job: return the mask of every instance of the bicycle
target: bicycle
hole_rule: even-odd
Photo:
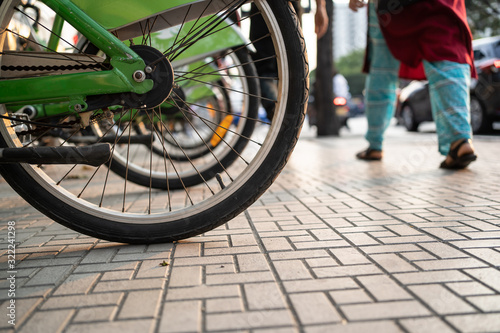
[[[31,205],[57,222],[82,233],[107,240],[131,243],[150,243],[174,241],[201,234],[225,223],[243,211],[263,194],[282,170],[297,140],[304,117],[308,86],[308,73],[304,41],[294,12],[286,0],[257,0],[252,3],[270,31],[269,35],[232,48],[235,52],[270,39],[278,72],[274,80],[278,87],[273,118],[267,123],[251,115],[240,116],[239,120],[255,124],[249,134],[232,128],[238,124],[237,118],[221,126],[230,112],[222,106],[200,108],[218,117],[212,118],[195,109],[200,106],[178,91],[181,81],[209,77],[195,66],[182,73],[173,64],[216,33],[229,28],[224,23],[248,3],[244,0],[167,0],[150,2],[109,0],[104,7],[96,0],[42,0],[57,14],[53,28],[68,22],[99,51],[92,54],[72,45],[74,52],[54,52],[62,36],[52,33],[45,53],[9,47],[11,38],[26,40],[26,44],[38,44],[10,27],[14,13],[30,17],[17,0],[2,0],[0,4],[1,49],[0,64],[0,172],[10,185]],[[211,135],[194,134],[204,153],[194,153],[185,139],[179,139],[168,125],[171,118],[163,103],[176,108],[193,132],[196,126],[190,124],[194,118]],[[205,80],[222,102],[234,103],[233,95],[251,99],[256,98],[242,87],[215,82],[243,77],[250,82],[259,76],[247,73],[235,75],[218,69],[216,79]],[[187,35],[176,34],[171,45],[160,51],[151,45],[151,36],[166,29],[181,31],[190,24]],[[128,180],[130,162],[136,153],[145,163],[134,170],[150,183],[145,188]],[[118,159],[122,161],[123,177],[115,176],[108,171]],[[166,184],[160,191],[152,184],[159,169]],[[196,168],[209,163],[217,167],[210,177]],[[183,184],[183,173],[194,175],[201,183]],[[95,144],[78,143],[78,138],[89,138],[89,132],[99,138]],[[227,163],[218,158],[229,152],[234,161]],[[251,19],[249,14],[240,17],[236,23],[244,24]],[[57,146],[43,147],[47,138],[57,141]],[[34,105],[42,105],[43,113],[33,112]],[[214,57],[219,61],[229,54],[225,52]],[[170,177],[178,180],[178,186],[171,186]],[[81,187],[73,178],[85,178]],[[208,137],[216,139],[214,145],[208,142]],[[190,60],[185,63],[191,66],[196,61]],[[253,59],[254,63],[265,59]]]

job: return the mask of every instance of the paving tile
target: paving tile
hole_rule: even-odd
[[[216,274],[234,273],[238,273],[237,272],[235,265],[231,264],[223,264],[221,265],[209,265],[205,266],[205,272],[207,275]]]
[[[264,238],[263,237],[262,242],[264,246],[267,251],[282,251],[293,250],[293,248],[288,239],[284,237],[274,237],[272,238]]]
[[[100,307],[85,308],[77,310],[77,313],[73,320],[74,323],[80,323],[106,321],[111,321],[116,314],[118,310],[118,306],[98,306]]]
[[[374,254],[369,256],[372,259],[385,270],[391,273],[404,272],[412,272],[418,270],[414,266],[395,254]]]
[[[383,272],[379,268],[374,265],[370,264],[364,265],[352,265],[333,267],[321,267],[312,269],[316,276],[320,278],[336,277],[349,276],[356,276],[367,275],[380,274]]]
[[[72,270],[73,266],[54,266],[52,267],[44,267],[33,276],[26,284],[27,286],[46,285],[55,285],[64,279],[67,274]]]
[[[275,283],[255,283],[245,285],[243,289],[244,289],[248,306],[248,309],[252,311],[257,310],[284,309],[286,309],[285,301],[281,292],[278,287]]]
[[[243,312],[244,308],[244,305],[241,298],[214,298],[206,300],[206,313],[218,313],[239,312]]]
[[[93,249],[90,251],[88,253],[81,262],[83,264],[88,264],[103,263],[110,262],[111,260],[115,255],[118,251],[118,249],[114,247],[110,247],[108,248],[97,248]]]
[[[129,292],[118,315],[118,319],[135,319],[139,318],[156,317],[157,313],[159,309],[160,301],[163,294],[161,290],[153,290],[151,291],[137,291]]]
[[[474,305],[484,312],[499,312],[500,314],[500,295],[491,295],[489,296],[476,296],[468,297],[467,300]]]
[[[182,287],[197,286],[201,284],[202,280],[202,266],[193,266],[191,267],[179,267],[175,270],[174,270],[172,274],[169,282],[169,286],[174,287]]]
[[[466,273],[469,274],[487,286],[499,292],[500,292],[500,270],[493,268],[485,268],[481,269],[475,269],[465,270]]]
[[[370,263],[370,262],[365,255],[361,254],[357,249],[353,248],[343,248],[339,249],[332,249],[330,250],[331,252],[338,261],[343,265],[363,264],[367,264]]]
[[[308,266],[313,267],[327,267],[338,266],[338,265],[337,261],[333,258],[316,258],[318,259],[313,258],[311,259],[305,259],[305,263],[306,262]]]
[[[348,290],[344,290],[330,291],[329,293],[333,300],[335,304],[341,305],[344,304],[367,303],[373,302],[372,298],[362,289],[352,289]]]
[[[173,288],[168,290],[166,300],[183,300],[204,299],[224,297],[231,297],[240,296],[240,291],[238,285],[224,286],[212,286],[202,285],[197,287],[177,288]]]
[[[421,286],[410,286],[409,289],[414,293],[424,302],[437,313],[441,315],[464,313],[474,313],[475,309],[448,290],[440,285],[425,285]]]
[[[496,313],[492,313],[488,314],[478,314],[460,315],[448,316],[444,318],[449,322],[456,328],[462,332],[467,332],[465,333],[474,332],[498,332],[500,329],[500,316]]]
[[[353,153],[364,148],[363,133],[351,126],[351,131],[342,129],[342,138],[301,138],[288,164],[268,191],[242,214],[223,226],[199,236],[168,244],[134,245],[103,241],[79,234],[55,223],[27,205],[0,179],[0,240],[5,240],[5,221],[16,220],[18,248],[16,284],[17,321],[21,332],[53,331],[72,332],[147,332],[340,333],[500,332],[500,196],[498,192],[499,173],[492,173],[500,155],[500,140],[497,136],[475,137],[475,146],[481,159],[464,172],[444,172],[437,168],[442,158],[436,151],[435,133],[407,133],[404,129],[389,127],[383,162],[367,164],[354,158]],[[8,274],[0,269],[0,306],[5,308],[8,300]],[[0,249],[0,267],[6,263],[6,249]],[[12,332],[5,321],[0,323],[0,331]]]
[[[231,235],[230,238],[233,246],[243,246],[256,245],[255,236],[254,238],[253,234],[245,234],[243,235]]]
[[[394,274],[394,277],[402,283],[405,284],[419,284],[436,283],[455,282],[470,281],[473,279],[459,271],[455,271],[451,270],[447,271],[443,271],[418,272],[406,273],[400,273]]]
[[[333,323],[340,322],[341,318],[334,306],[325,295],[324,293],[309,293],[305,294],[294,294],[290,296],[291,301],[300,321],[304,325]]]
[[[269,265],[265,258],[262,254],[242,254],[236,256],[239,268],[241,272],[261,271],[265,271],[269,270]]]
[[[493,294],[495,291],[489,288],[478,282],[474,281],[468,282],[454,282],[448,283],[445,285],[459,295],[463,296],[482,295],[486,295]]]
[[[23,332],[30,333],[58,332],[61,332],[69,321],[75,310],[69,310],[43,311],[34,314],[18,332],[23,333]]]
[[[410,333],[427,333],[431,332],[448,333],[456,332],[439,318],[417,318],[415,319],[404,319],[400,321],[401,325]]]
[[[377,322],[361,323],[351,323],[347,322],[339,324],[323,325],[313,326],[305,328],[305,333],[321,333],[325,332],[346,333],[363,333],[367,332],[376,333],[401,333],[403,332],[396,323],[388,321],[375,321]]]
[[[122,291],[143,290],[158,289],[162,289],[165,283],[165,281],[161,279],[139,279],[135,280],[128,280],[110,281],[98,282],[94,288],[93,292],[97,293],[104,292]]]
[[[115,270],[127,270],[134,269],[138,266],[139,262],[124,262],[120,263],[116,263],[96,264],[78,265],[72,273],[82,273],[103,272],[107,272]]]
[[[19,299],[15,300],[15,325],[21,325],[33,315],[33,311],[42,303],[43,299],[42,297],[33,297],[35,298]],[[11,307],[11,300],[9,299],[2,303],[1,308],[5,310],[4,315],[6,316],[11,313],[9,309],[7,313],[7,307]],[[8,320],[0,320],[0,329],[7,328],[12,328],[12,325],[8,323]],[[9,317],[8,317],[8,319],[14,319]]]
[[[344,234],[345,237],[356,246],[376,245],[380,244],[377,240],[369,236],[368,234],[364,233],[354,233],[350,234]]]
[[[372,276],[361,276],[357,278],[359,281],[366,289],[368,291],[375,297],[376,301],[382,301],[401,300],[410,299],[412,298],[408,292],[398,285],[386,275],[374,275]]]
[[[222,285],[233,284],[246,283],[259,282],[274,281],[273,275],[269,272],[243,272],[239,273],[229,274],[224,274],[210,275],[206,277],[206,285]]]
[[[198,257],[200,256],[201,246],[199,243],[179,243],[175,248],[175,256],[176,258],[189,257]]]
[[[66,332],[71,333],[85,333],[89,332],[100,333],[121,333],[129,331],[130,332],[151,332],[154,325],[154,320],[135,320],[133,321],[122,321],[106,322],[96,323],[74,324],[69,326]]]
[[[436,260],[432,260],[416,262],[415,265],[426,271],[439,270],[452,269],[456,269],[456,270],[460,269],[475,268],[487,267],[488,265],[476,259],[472,258],[462,258],[460,259],[452,259]]]
[[[356,283],[352,278],[327,278],[323,279],[315,279],[295,281],[284,281],[283,285],[285,289],[288,293],[305,292],[327,291],[343,289],[354,289],[359,287]]]
[[[57,289],[54,293],[54,295],[59,295],[82,294],[86,294],[98,279],[99,275],[95,273],[91,273],[87,274],[74,274],[69,276]]]
[[[275,261],[282,260],[299,259],[314,258],[327,257],[331,257],[325,249],[321,249],[323,250],[305,250],[286,252],[282,252],[270,253],[269,256],[271,260]]]
[[[388,254],[397,253],[412,252],[421,250],[420,248],[413,244],[407,244],[401,245],[395,244],[397,245],[385,245],[367,246],[363,246],[359,248],[365,253],[369,254],[390,253]]]
[[[227,330],[233,330],[238,331],[250,329],[275,327],[288,326],[293,326],[293,322],[291,314],[286,310],[271,310],[267,311],[250,311],[241,313],[211,314],[207,315],[207,319],[206,323],[208,331],[215,331],[215,332]]]
[[[415,252],[401,253],[400,256],[405,258],[410,261],[428,260],[432,259],[436,259],[436,257],[431,254],[427,252],[421,251],[417,252]]]
[[[426,316],[430,315],[430,311],[428,310],[417,301],[394,301],[390,302],[385,302],[365,304],[347,305],[340,306],[341,309],[346,316],[348,320],[355,320],[392,319],[412,317]]]
[[[289,280],[309,279],[312,277],[310,272],[301,260],[288,260],[286,261],[278,261],[274,263],[277,272],[280,279],[284,281]]]
[[[479,248],[475,249],[471,249],[465,250],[469,253],[473,255],[478,258],[483,260],[489,264],[495,266],[500,266],[500,251],[497,251],[493,249],[485,248]]]
[[[233,257],[225,255],[225,256],[219,255],[221,256],[210,256],[198,258],[177,258],[176,256],[173,262],[174,267],[179,266],[194,266],[198,265],[221,264],[233,264]]]
[[[210,256],[215,255],[213,256],[226,255],[240,254],[249,253],[260,253],[260,251],[259,247],[255,245],[256,246],[243,246],[239,247],[223,248],[219,248],[205,249],[205,255]]]
[[[100,281],[105,281],[124,280],[128,280],[132,279],[133,275],[135,274],[136,270],[118,270],[120,271],[116,271],[106,272],[102,274]]]
[[[49,299],[42,305],[41,309],[45,310],[56,309],[63,309],[76,307],[80,308],[87,307],[91,307],[109,305],[118,305],[121,301],[123,296],[123,292],[115,292],[111,293],[104,293],[83,295],[71,296],[54,296]]]

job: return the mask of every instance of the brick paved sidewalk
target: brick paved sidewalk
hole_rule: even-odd
[[[226,225],[204,235],[173,244],[134,246],[107,242],[81,235],[56,224],[24,203],[4,182],[0,180],[1,251],[0,270],[1,332],[9,331],[6,228],[8,221],[16,221],[16,239],[19,243],[16,282],[16,327],[21,332],[275,332],[441,332],[500,332],[500,137],[476,137],[476,146],[481,159],[468,170],[451,173],[437,168],[442,158],[437,153],[434,133],[409,134],[392,128],[388,136],[384,161],[368,163],[354,159],[354,153],[366,147],[360,132],[345,132],[341,138],[316,139],[306,135],[301,140],[287,168],[268,192],[247,211]]]

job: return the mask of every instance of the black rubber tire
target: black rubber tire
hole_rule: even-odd
[[[401,116],[403,123],[403,124],[408,131],[414,132],[418,131],[418,128],[420,124],[417,121],[413,107],[409,104],[404,104],[402,107],[401,112]]]
[[[111,241],[130,243],[153,243],[173,241],[201,234],[225,223],[243,211],[265,192],[284,167],[297,141],[304,120],[308,89],[308,70],[305,43],[299,28],[298,20],[290,6],[289,2],[284,0],[265,0],[261,3],[271,9],[275,18],[275,22],[279,28],[286,53],[280,55],[287,61],[286,74],[288,89],[282,92],[287,94],[273,120],[275,124],[271,125],[273,135],[266,137],[266,148],[241,180],[231,184],[209,199],[184,211],[150,216],[146,214],[135,216],[122,215],[118,212],[112,214],[78,198],[65,190],[59,191],[58,185],[39,176],[40,171],[37,167],[24,164],[0,165],[0,172],[11,186],[34,207],[60,224],[88,235]],[[0,128],[0,147],[12,146],[13,142],[4,128]]]
[[[492,118],[487,116],[484,107],[476,96],[471,96],[470,101],[470,107],[471,127],[474,134],[487,133],[493,129],[493,123]]]

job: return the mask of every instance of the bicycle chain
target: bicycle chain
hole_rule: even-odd
[[[44,133],[48,130],[46,129],[51,127],[50,123],[45,126],[38,125],[36,129],[29,130],[27,131],[17,132],[15,133],[19,136],[26,135],[35,135],[39,133]],[[102,113],[104,114],[98,114],[90,117],[90,124],[93,124],[99,121],[104,118],[108,118],[108,114]],[[80,125],[80,120],[74,120],[72,121],[64,122],[57,125],[62,125],[73,126],[74,128],[78,128],[80,127],[75,125]],[[21,118],[18,122],[22,122]]]
[[[55,71],[67,71],[92,69],[102,69],[103,67],[101,63],[89,65],[77,65],[55,66],[8,66],[4,65],[0,67],[2,71],[24,71],[35,72],[40,71],[38,72]]]
[[[1,71],[27,71],[34,72],[38,71],[42,72],[51,71],[64,71],[94,69],[104,69],[105,67],[103,63],[94,63],[96,64],[84,65],[71,65],[49,66],[1,66]],[[51,128],[50,123],[45,126],[40,125],[35,129],[19,132],[16,134],[20,136],[41,133],[45,132],[47,128]],[[107,116],[104,114],[100,114],[90,117],[90,124],[92,124]],[[73,126],[81,123],[78,119],[73,121],[71,121],[58,124],[59,125]],[[19,122],[23,122],[20,118]]]

